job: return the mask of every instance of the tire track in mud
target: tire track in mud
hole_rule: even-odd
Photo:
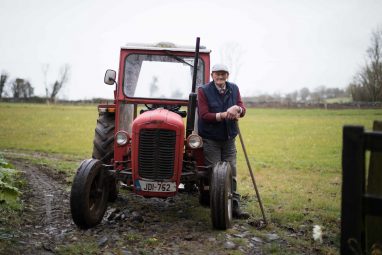
[[[20,230],[21,234],[22,253],[29,254],[54,254],[54,248],[57,244],[61,243],[65,233],[75,228],[71,222],[69,202],[69,194],[65,189],[65,185],[61,183],[56,178],[60,178],[60,176],[51,176],[41,167],[34,166],[22,161],[12,162],[15,167],[20,170],[27,181],[26,189],[24,192],[23,197],[25,208],[22,216],[24,224]]]

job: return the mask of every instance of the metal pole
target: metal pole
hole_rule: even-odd
[[[200,41],[200,37],[197,37],[196,40],[196,46],[195,50],[194,65],[193,73],[192,88],[192,92],[195,93],[196,89],[196,83],[197,75],[198,65],[199,55]]]
[[[250,164],[246,150],[242,136],[239,126],[239,124],[237,121],[237,127],[239,135],[240,140],[245,157],[246,161],[251,177],[252,181],[260,207],[263,218],[264,224],[266,225],[268,224],[266,218],[263,206],[258,189],[256,183],[254,175]]]
[[[192,90],[190,94],[189,95],[188,110],[186,128],[186,136],[188,137],[194,130],[195,121],[195,117],[197,98],[197,94],[195,93],[196,89],[197,71],[198,61],[199,57],[200,39],[198,36],[196,39],[196,41],[195,56],[193,69],[192,86]]]

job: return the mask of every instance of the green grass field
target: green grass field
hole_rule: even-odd
[[[267,228],[279,234],[297,247],[311,247],[311,228],[316,224],[323,226],[324,238],[323,253],[336,253],[339,245],[341,171],[342,125],[362,125],[370,130],[373,120],[382,120],[382,110],[334,110],[248,109],[246,117],[240,121],[240,126],[255,175],[267,216],[273,223]],[[87,106],[38,105],[24,104],[6,104],[0,103],[0,151],[42,152],[61,156],[65,159],[72,158],[78,160],[87,158],[91,156],[93,138],[97,115],[96,105]],[[239,189],[247,199],[247,209],[254,214],[256,218],[260,218],[259,206],[254,199],[254,193],[251,181],[240,145],[237,138],[238,153]],[[66,164],[59,161],[50,161],[46,159],[45,163],[69,169],[73,167],[74,163]],[[297,238],[292,233],[303,232],[305,238]],[[277,249],[277,247],[269,247],[270,251]]]
[[[96,106],[72,106],[29,104],[0,104],[0,117],[1,121],[0,126],[0,148],[17,149],[54,153],[58,153],[87,156],[91,153],[92,143],[96,121],[98,115]]]
[[[343,125],[361,125],[371,130],[373,120],[382,120],[382,110],[323,110],[315,109],[311,110],[271,109],[250,109],[247,116],[240,123],[248,153],[252,159],[251,164],[254,169],[260,191],[268,216],[275,225],[292,230],[291,234],[308,229],[308,237],[311,236],[311,226],[317,224],[323,227],[325,236],[334,244],[326,252],[334,252],[334,247],[339,245],[341,189],[341,177],[342,129]],[[242,194],[249,193],[252,198],[254,193],[242,151],[238,143],[239,174],[241,178],[241,186]],[[260,213],[258,204],[252,202],[249,210],[260,218]],[[290,243],[301,242],[292,235],[290,239]],[[281,231],[277,227],[275,231]]]

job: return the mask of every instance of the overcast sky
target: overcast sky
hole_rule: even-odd
[[[288,92],[305,87],[312,89],[320,86],[344,88],[351,81],[353,76],[364,62],[372,31],[382,26],[382,0],[257,0],[239,1],[225,0],[193,1],[182,0],[170,1],[142,0],[138,1],[122,0],[62,0],[58,1],[44,0],[0,0],[0,71],[7,71],[11,80],[17,77],[28,79],[35,88],[35,94],[44,95],[44,81],[42,67],[49,63],[48,82],[52,83],[57,77],[61,66],[67,63],[71,66],[70,80],[60,95],[61,98],[74,99],[101,97],[112,97],[113,88],[102,83],[105,69],[118,69],[120,47],[128,42],[153,43],[167,41],[185,45],[194,45],[196,36],[201,37],[201,44],[212,50],[211,55],[212,64],[220,62],[221,52],[227,44],[238,44],[242,51],[240,72],[232,75],[241,89],[243,95],[248,96],[260,93]]]

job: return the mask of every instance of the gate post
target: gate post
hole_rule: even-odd
[[[369,168],[367,189],[367,193],[374,196],[382,197],[382,152],[371,151]],[[374,244],[382,241],[382,216],[366,215],[366,250],[370,251],[373,245]],[[382,131],[382,121],[374,121],[373,126],[373,131]]]
[[[353,254],[353,249],[357,250],[362,249],[362,231],[363,227],[362,216],[362,199],[365,188],[365,169],[364,134],[364,128],[361,126],[344,126],[343,131],[342,167],[343,171],[341,213],[341,245],[340,250],[341,254]]]

